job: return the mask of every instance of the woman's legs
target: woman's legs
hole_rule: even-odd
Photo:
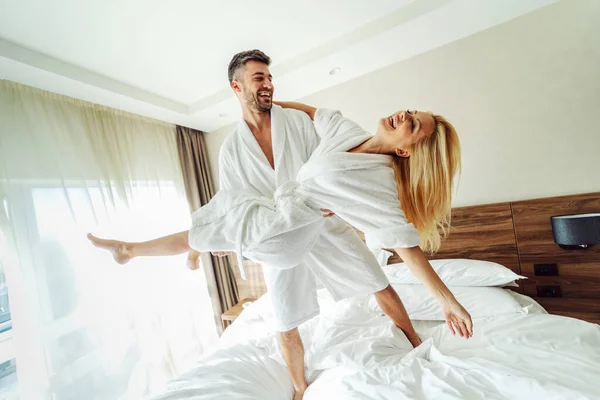
[[[390,317],[393,321],[405,334],[412,345],[416,347],[422,343],[411,322],[405,308],[398,295],[391,285],[378,292],[374,293],[376,299],[383,312]]]
[[[126,242],[114,240],[101,239],[96,237],[91,234],[87,236],[94,246],[110,251],[117,263],[124,264],[131,260],[132,258],[142,256],[162,256],[175,255],[191,251],[188,240],[188,231],[184,231],[178,233],[148,241],[144,242]],[[195,260],[197,260],[197,252],[191,252],[196,254]]]

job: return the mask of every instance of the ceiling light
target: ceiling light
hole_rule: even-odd
[[[341,72],[341,68],[340,67],[336,67],[334,68],[329,71],[329,75],[335,75]]]

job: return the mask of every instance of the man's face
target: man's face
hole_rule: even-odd
[[[252,60],[247,62],[243,68],[240,68],[236,74],[239,79],[235,79],[232,83],[232,87],[240,100],[244,104],[252,110],[260,112],[266,112],[270,110],[272,106],[272,101],[274,89],[272,82],[272,76],[267,65],[261,62]]]

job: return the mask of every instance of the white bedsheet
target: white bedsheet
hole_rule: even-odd
[[[344,367],[327,370],[314,383],[305,396],[306,400],[333,398],[350,399],[591,399],[600,398],[600,390],[596,380],[600,375],[600,332],[598,326],[571,319],[549,315],[537,314],[512,316],[504,315],[474,320],[475,337],[468,341],[454,337],[442,326],[434,328],[426,345],[431,346],[426,357],[412,359],[402,364],[358,370]]]
[[[474,320],[474,337],[468,341],[451,335],[444,324],[431,321],[414,323],[425,343],[412,352],[405,338],[386,317],[375,314],[365,314],[365,308],[348,302],[324,304],[323,314],[300,327],[305,342],[307,370],[311,383],[304,400],[342,399],[600,399],[600,326],[573,319],[545,314],[542,308],[526,296],[514,295],[527,309],[526,313],[478,318]],[[292,382],[280,356],[269,318],[268,302],[262,298],[249,307],[223,335],[219,349],[186,374],[171,383],[169,391],[158,399],[255,399],[268,400],[291,399],[293,392]]]

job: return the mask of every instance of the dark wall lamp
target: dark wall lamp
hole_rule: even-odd
[[[554,240],[561,248],[569,250],[587,248],[593,245],[600,243],[600,213],[590,213],[586,214],[579,214],[554,216],[550,217]]]

